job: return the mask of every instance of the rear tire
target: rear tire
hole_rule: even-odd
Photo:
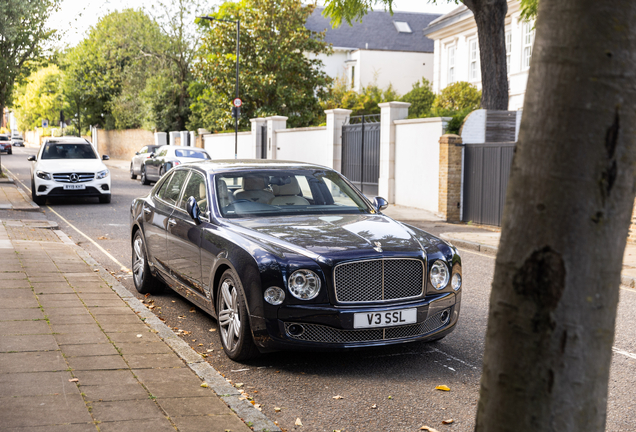
[[[152,275],[149,267],[146,253],[145,244],[141,231],[139,229],[134,236],[132,247],[132,268],[134,285],[138,292],[142,294],[155,294],[161,292],[163,285],[157,278]]]
[[[103,204],[110,203],[111,201],[112,195],[110,194],[107,194],[99,196],[99,202]]]
[[[138,175],[134,174],[133,165],[131,162],[130,169],[130,178],[134,180],[135,179],[138,177],[136,176]]]
[[[32,201],[39,206],[43,206],[46,202],[46,197],[41,197],[36,195],[35,187],[35,183],[32,179],[31,185],[31,189]]]
[[[146,174],[146,167],[144,166],[142,166],[141,172],[140,181],[142,185],[150,185],[150,181],[148,181]]]
[[[218,321],[218,325],[222,343],[225,354],[231,359],[235,361],[243,361],[257,357],[259,353],[258,349],[254,343],[250,327],[249,316],[247,312],[245,296],[243,290],[240,280],[234,271],[228,269],[223,274],[220,280],[216,301],[217,305]]]

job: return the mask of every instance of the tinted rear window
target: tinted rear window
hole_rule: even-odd
[[[199,158],[197,159],[210,159],[209,155],[206,153],[201,151],[186,149],[178,149],[176,150],[175,151],[175,156],[178,157]]]

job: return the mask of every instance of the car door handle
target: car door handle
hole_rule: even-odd
[[[170,218],[168,221],[168,225],[172,227],[173,226],[177,224],[177,221],[174,219]]]

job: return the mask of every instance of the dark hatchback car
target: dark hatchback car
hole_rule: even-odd
[[[12,150],[11,141],[10,137],[6,135],[0,135],[0,152],[5,152],[10,155],[12,154]]]
[[[260,160],[194,162],[179,166],[160,179],[147,196],[133,200],[131,212],[132,265],[135,286],[140,293],[157,292],[162,281],[217,319],[224,351],[233,360],[245,360],[261,352],[294,349],[312,350],[363,347],[402,343],[419,340],[436,341],[452,331],[457,323],[460,310],[462,276],[460,255],[452,245],[417,228],[397,222],[381,213],[387,204],[381,197],[370,202],[342,176],[329,168],[304,163]]]

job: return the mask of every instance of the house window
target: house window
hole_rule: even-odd
[[[352,66],[351,69],[351,88],[354,88],[355,86],[355,66]]]
[[[412,31],[408,23],[409,22],[397,21],[393,21],[394,25],[396,29],[399,33],[412,33]]]
[[[524,69],[529,68],[531,59],[535,33],[534,28],[534,21],[527,21],[523,23],[523,65]]]
[[[455,45],[448,47],[448,83],[454,83],[455,81]]]
[[[477,80],[479,76],[479,56],[478,43],[477,39],[473,39],[469,41],[469,51],[470,65],[469,70],[470,76],[469,74],[471,80]]]
[[[511,61],[512,41],[512,37],[511,32],[507,32],[505,35],[505,44],[506,60],[507,72],[510,73]]]

